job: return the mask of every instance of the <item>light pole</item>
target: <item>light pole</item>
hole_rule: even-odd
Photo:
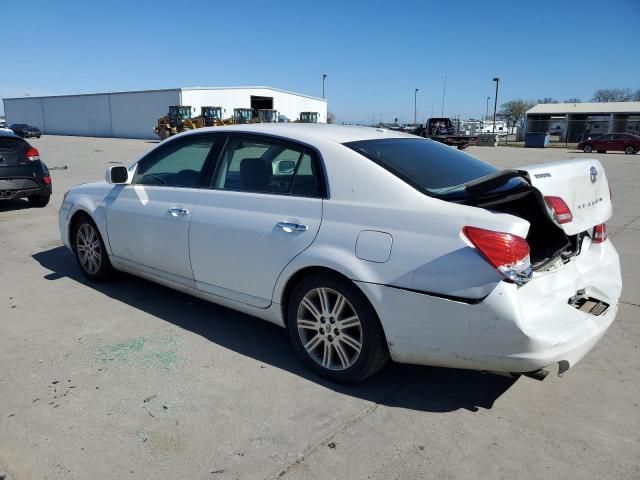
[[[419,88],[416,88],[414,92],[414,128],[417,128],[417,94],[419,90]]]
[[[498,77],[494,77],[493,79],[496,83],[496,87],[494,101],[493,123],[493,129],[492,133],[495,134],[496,119],[497,101],[498,97],[499,79]]]
[[[327,76],[327,74],[323,74],[322,77],[322,97],[324,100],[325,96],[325,80]]]
[[[485,122],[488,116],[488,107],[489,101],[491,97],[489,96],[487,96],[486,99],[486,104],[485,115],[483,120],[482,125],[484,125],[484,120]]]
[[[445,96],[446,94],[446,83],[447,77],[446,75],[444,76],[443,85],[442,104],[441,117],[444,117]]]

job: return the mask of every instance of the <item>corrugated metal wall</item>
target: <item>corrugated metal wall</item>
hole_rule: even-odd
[[[26,123],[36,126],[45,134],[130,138],[157,139],[153,129],[158,118],[167,113],[169,105],[189,105],[194,107],[194,116],[199,115],[201,106],[221,106],[226,109],[225,117],[232,116],[234,108],[249,108],[251,95],[270,97],[274,98],[274,108],[292,121],[298,119],[300,111],[315,111],[319,113],[319,122],[326,122],[327,114],[327,103],[322,100],[267,88],[232,88],[204,89],[178,89],[81,95],[5,99],[4,104],[7,123]]]

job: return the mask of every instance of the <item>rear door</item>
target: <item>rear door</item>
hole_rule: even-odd
[[[598,160],[568,160],[558,162],[539,164],[533,166],[520,168],[529,173],[532,183],[544,196],[555,196],[560,197],[568,204],[573,216],[573,221],[561,225],[567,234],[572,235],[585,231],[596,225],[606,222],[612,216],[612,210],[609,187],[604,169]]]
[[[266,136],[233,134],[229,137],[218,162],[211,188],[202,190],[191,218],[189,241],[191,260],[196,286],[201,290],[265,309],[270,305],[273,291],[278,276],[289,262],[312,243],[319,229],[322,215],[322,198],[326,190],[322,179],[320,159],[315,152],[304,146],[274,139]]]

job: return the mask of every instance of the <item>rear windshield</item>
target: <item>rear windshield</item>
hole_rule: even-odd
[[[458,189],[464,184],[473,180],[495,173],[498,169],[468,154],[462,152],[455,148],[430,140],[419,138],[397,138],[389,139],[359,141],[346,143],[345,145],[380,165],[419,190],[434,195],[440,195]]]

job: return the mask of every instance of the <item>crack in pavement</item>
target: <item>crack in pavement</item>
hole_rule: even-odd
[[[626,229],[633,223],[640,219],[640,216],[637,217],[631,220],[625,224],[615,233],[609,236],[612,238],[614,237]]]
[[[350,426],[360,422],[365,417],[376,410],[381,403],[387,400],[392,396],[403,389],[427,371],[427,368],[425,367],[392,390],[378,401],[371,404],[346,421],[332,432],[324,438],[308,447],[292,462],[270,478],[274,480],[280,479],[296,466],[300,465],[323,445],[328,443],[339,434],[347,431]]]
[[[623,301],[618,302],[625,305],[627,305],[632,306],[640,308],[640,304],[636,303],[629,302]]]

